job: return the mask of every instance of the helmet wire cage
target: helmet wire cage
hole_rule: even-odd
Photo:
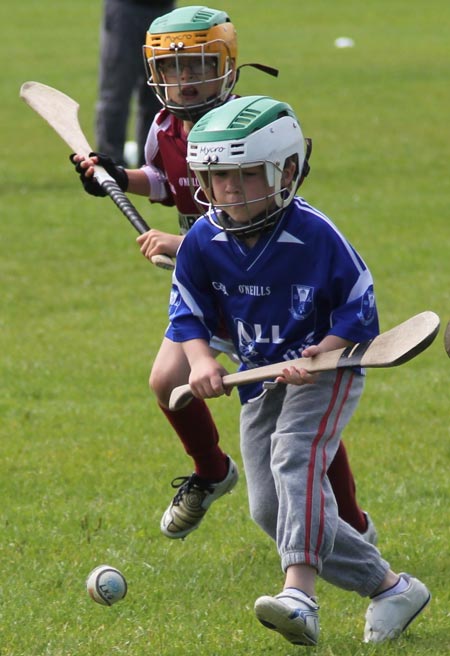
[[[191,191],[201,214],[207,213],[210,221],[217,227],[238,237],[247,237],[258,234],[272,228],[278,221],[282,212],[291,201],[298,186],[300,176],[298,170],[288,187],[270,187],[269,180],[282,179],[283,169],[269,161],[256,161],[245,164],[223,165],[217,164],[213,155],[209,161],[205,161],[204,166],[194,165],[189,165],[188,171]],[[214,196],[213,190],[212,175],[220,170],[225,171],[236,170],[239,174],[240,189],[242,193],[242,200],[238,202],[224,203],[218,203]],[[246,169],[253,168],[259,166],[264,169],[267,194],[249,200],[246,195],[244,180],[244,173]],[[247,210],[248,221],[244,223],[233,220],[227,210],[241,206]],[[265,200],[265,209],[254,216],[252,212],[252,206]]]
[[[150,46],[144,46],[144,64],[146,68],[148,77],[147,84],[152,88],[162,104],[173,114],[179,118],[194,122],[213,108],[224,103],[231,93],[236,81],[235,67],[229,48],[225,42],[219,40],[207,43],[209,51],[217,46],[217,54],[207,52],[204,45],[184,47],[183,43],[174,43],[161,55],[162,48],[158,48],[155,55],[156,49]],[[202,89],[207,85],[216,85],[215,89],[205,98]],[[171,97],[171,90],[177,91],[178,101]],[[190,75],[184,75],[187,68]]]

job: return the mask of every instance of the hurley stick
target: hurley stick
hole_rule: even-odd
[[[430,311],[425,311],[413,317],[369,341],[356,344],[354,346],[321,353],[311,358],[302,358],[284,361],[223,376],[223,385],[228,390],[238,385],[270,380],[282,375],[282,371],[287,367],[293,366],[304,369],[311,373],[356,366],[377,368],[398,366],[414,358],[428,347],[434,340],[439,330],[440,321],[438,315]],[[173,390],[170,399],[169,406],[171,410],[176,410],[186,405],[193,396],[189,385],[182,385]]]
[[[67,95],[56,89],[38,82],[28,81],[21,86],[20,97],[48,123],[74,152],[88,157],[92,150],[81,128],[78,117],[79,104]],[[116,182],[106,171],[103,167],[96,165],[94,169],[94,176],[104,190],[140,235],[147,232],[150,228],[138,211]],[[152,261],[155,265],[167,269],[174,269],[174,262],[169,256],[161,254],[152,257]]]

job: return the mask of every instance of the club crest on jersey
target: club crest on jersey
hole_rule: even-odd
[[[374,320],[376,309],[375,296],[372,284],[371,286],[368,287],[361,300],[361,309],[357,316],[360,322],[365,326],[370,324]]]
[[[291,303],[290,312],[295,320],[304,320],[313,312],[313,304],[314,288],[309,286],[301,285],[291,285]]]
[[[245,361],[256,354],[255,345],[255,335],[254,328],[249,324],[239,319],[235,320],[236,329],[239,341],[239,354]]]

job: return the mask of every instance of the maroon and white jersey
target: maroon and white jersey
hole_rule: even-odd
[[[180,227],[182,235],[191,227],[200,214],[199,209],[193,199],[189,183],[187,164],[187,134],[183,127],[183,120],[176,117],[164,108],[156,115],[149,132],[145,147],[145,157],[146,163],[142,168],[146,173],[150,183],[150,194],[149,199],[152,203],[157,202],[167,206],[176,206],[179,214]],[[230,99],[238,97],[233,95]]]

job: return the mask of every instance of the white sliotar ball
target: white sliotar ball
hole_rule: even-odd
[[[334,43],[335,47],[340,48],[350,48],[354,47],[355,43],[353,39],[349,37],[340,37],[336,39]]]
[[[101,565],[92,570],[86,581],[87,590],[92,599],[96,602],[103,605],[110,606],[125,597],[127,592],[127,583],[122,573],[117,569],[108,565]]]

